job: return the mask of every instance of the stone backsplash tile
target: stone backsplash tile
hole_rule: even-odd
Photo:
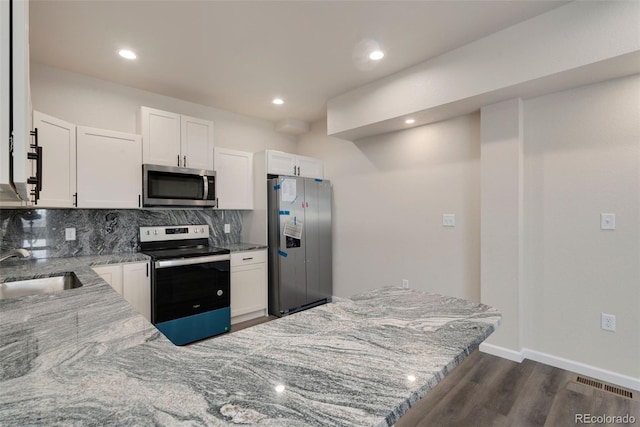
[[[0,249],[4,251],[9,249],[23,247],[31,251],[34,258],[48,258],[137,252],[139,248],[139,227],[143,226],[208,224],[210,228],[210,245],[216,246],[239,243],[241,238],[242,218],[240,211],[201,209],[152,209],[146,210],[68,209],[2,209],[0,213]],[[76,227],[76,241],[65,241],[65,228]],[[229,234],[224,233],[224,224],[230,224],[231,230]]]

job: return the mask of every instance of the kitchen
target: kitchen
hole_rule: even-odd
[[[584,82],[585,88],[564,92],[558,87],[547,96],[524,97],[525,130],[525,158],[525,202],[528,207],[504,205],[518,201],[518,188],[501,188],[486,172],[507,172],[517,159],[498,168],[484,162],[491,160],[483,145],[491,116],[501,111],[463,112],[448,119],[390,134],[370,135],[352,139],[327,137],[327,123],[315,121],[310,132],[297,137],[274,131],[273,123],[117,84],[43,64],[31,64],[31,85],[34,109],[79,125],[136,134],[136,115],[142,105],[215,122],[215,146],[253,153],[276,150],[323,160],[325,177],[334,185],[334,295],[345,297],[407,279],[411,288],[488,303],[503,312],[503,324],[488,342],[513,359],[525,355],[551,364],[570,363],[570,371],[585,364],[593,369],[583,373],[633,388],[639,374],[633,361],[638,359],[637,326],[637,263],[637,241],[632,241],[638,225],[623,218],[637,218],[637,193],[627,191],[637,185],[637,141],[618,145],[622,151],[614,158],[599,156],[572,146],[571,141],[584,140],[595,131],[568,137],[565,144],[581,165],[592,165],[596,172],[587,172],[536,141],[557,141],[560,120],[573,120],[575,132],[586,122],[600,123],[586,113],[572,118],[578,106],[597,100],[597,105],[613,105],[610,113],[627,127],[605,126],[613,140],[628,140],[624,130],[637,135],[632,119],[637,78],[620,75]],[[91,248],[90,229],[80,233],[83,219],[89,224],[103,223],[105,228],[93,231],[106,237],[105,252],[120,244],[130,246],[129,239],[113,239],[104,216],[72,209],[70,223],[61,222],[60,228],[77,227],[76,244],[57,233],[59,253],[65,256]],[[232,233],[215,234],[223,242],[240,232],[240,241],[261,243],[256,225],[261,223],[266,213],[257,210],[215,211],[215,218],[202,223],[230,224]],[[588,234],[567,226],[586,215],[568,202],[564,206],[557,185],[567,185],[565,169],[584,178],[564,190],[594,203],[586,222],[595,215],[597,227],[584,226]],[[492,218],[500,224],[517,222],[518,213],[525,215],[525,235],[504,226],[503,233],[485,234]],[[618,314],[618,331],[614,334],[599,330],[600,312]],[[533,255],[531,263],[518,264],[519,246],[497,255],[490,244],[505,248],[522,238],[526,255]],[[617,229],[611,232],[599,230],[599,215],[603,212],[618,213]],[[604,298],[594,281],[604,279],[596,267],[616,275]],[[612,245],[602,259],[598,246],[581,240],[597,233],[598,239],[628,239],[619,243],[604,240],[598,245]],[[592,348],[594,341],[623,355],[613,362]],[[496,269],[501,265],[524,268],[525,280],[514,288],[514,272]],[[593,159],[610,159],[607,168],[626,172],[612,177],[600,172]],[[547,12],[550,20],[577,13],[572,4]],[[619,195],[605,191],[592,194],[591,185],[628,190]],[[591,308],[562,315],[567,306],[575,306],[575,299]],[[442,227],[442,215],[455,213],[455,227]],[[123,229],[133,212],[120,213],[117,230]],[[564,219],[553,214],[566,209],[574,215]],[[611,148],[594,143],[589,147],[611,153]],[[493,190],[495,211],[485,212],[488,205]],[[604,184],[591,183],[590,176],[606,179]],[[489,255],[505,257],[509,262],[492,261]],[[566,273],[576,278],[556,284]],[[627,260],[617,268],[608,264],[616,260]],[[624,199],[630,204],[618,207],[613,202]],[[119,74],[136,66],[120,65]],[[591,113],[608,124],[608,118]],[[593,322],[584,335],[577,334]],[[46,210],[63,216],[64,211]],[[583,271],[586,262],[593,270]],[[492,242],[491,237],[506,239]],[[529,280],[541,285],[532,287]]]

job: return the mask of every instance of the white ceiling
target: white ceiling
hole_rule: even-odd
[[[80,1],[32,0],[30,11],[31,61],[40,63],[193,102],[273,121],[292,118],[311,122],[326,117],[326,102],[330,98],[562,5],[565,1],[318,1],[106,1],[88,0]],[[378,42],[387,54],[381,62],[374,63],[366,58],[366,48]],[[132,62],[116,56],[116,49],[129,47],[138,53],[138,59]],[[285,105],[275,106],[270,102],[277,95],[285,100]]]

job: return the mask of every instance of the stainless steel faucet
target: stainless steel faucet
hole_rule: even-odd
[[[31,257],[31,253],[27,250],[23,248],[19,248],[21,249],[13,249],[4,253],[0,254],[0,262],[12,257],[25,258]]]

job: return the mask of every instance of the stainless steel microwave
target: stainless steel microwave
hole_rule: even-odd
[[[170,166],[143,164],[143,206],[148,207],[160,206],[171,207],[217,207],[217,201],[215,187],[215,171]]]

